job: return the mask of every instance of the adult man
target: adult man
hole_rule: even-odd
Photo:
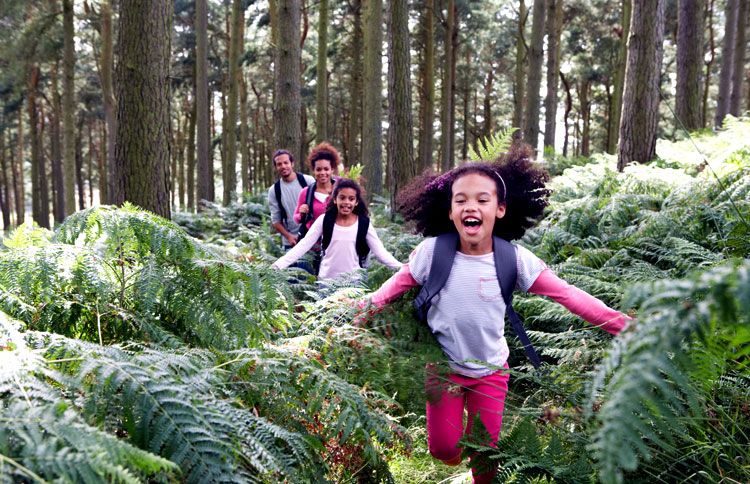
[[[268,190],[268,201],[271,212],[271,221],[273,226],[282,237],[282,245],[286,251],[296,244],[299,230],[299,225],[292,219],[296,207],[299,194],[304,187],[310,185],[315,181],[313,177],[294,171],[294,157],[288,150],[276,150],[272,156],[274,167],[279,176],[279,180],[274,183]]]

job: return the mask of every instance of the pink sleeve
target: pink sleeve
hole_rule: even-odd
[[[603,329],[612,334],[618,334],[632,318],[606,306],[603,302],[584,291],[562,280],[549,269],[545,269],[539,275],[527,292],[539,295],[548,296],[565,307],[570,311],[588,322]]]
[[[396,299],[402,295],[410,289],[419,285],[410,272],[408,264],[403,264],[398,272],[386,281],[371,297],[370,303],[378,308],[382,307]]]
[[[305,203],[306,196],[308,188],[306,187],[301,190],[301,191],[298,197],[298,201],[293,216],[294,221],[298,224],[301,222],[302,216],[298,211],[300,206]]]

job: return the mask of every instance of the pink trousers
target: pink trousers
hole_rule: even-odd
[[[428,447],[432,456],[440,460],[458,464],[461,451],[458,442],[463,436],[470,433],[474,419],[477,414],[490,435],[491,440],[488,444],[493,445],[497,440],[502,424],[502,417],[508,386],[509,374],[502,370],[481,378],[471,378],[456,374],[438,375],[428,367],[426,387],[428,393],[427,420]],[[491,482],[495,471],[479,474],[472,468],[474,483]],[[464,426],[464,407],[467,411],[468,419]]]

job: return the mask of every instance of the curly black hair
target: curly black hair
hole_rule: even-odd
[[[368,216],[369,212],[366,202],[364,198],[363,190],[359,184],[353,180],[344,178],[337,178],[331,195],[329,198],[326,208],[326,212],[332,212],[337,213],[337,207],[334,202],[341,189],[348,188],[354,189],[356,193],[357,204],[353,210],[353,214]]]
[[[549,178],[548,172],[532,162],[533,151],[529,145],[521,142],[515,142],[508,153],[502,155],[492,162],[485,161],[474,163],[466,163],[442,175],[424,174],[416,178],[399,193],[396,201],[398,210],[406,220],[414,223],[416,231],[426,236],[433,236],[457,231],[448,214],[451,207],[452,185],[459,178],[474,172],[488,177],[496,183],[499,202],[507,205],[504,217],[496,220],[493,230],[493,234],[509,241],[519,239],[524,235],[525,231],[533,226],[541,216],[548,203],[550,191],[545,185]]]

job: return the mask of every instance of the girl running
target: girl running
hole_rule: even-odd
[[[502,240],[493,241],[493,235],[508,241],[521,238],[543,212],[550,191],[544,187],[549,175],[531,163],[532,150],[528,145],[517,145],[496,163],[476,163],[466,164],[440,176],[423,176],[412,182],[400,195],[401,209],[406,219],[416,222],[416,230],[429,237],[452,233],[456,240],[454,257],[444,284],[434,296],[426,310],[427,323],[447,357],[450,372],[444,379],[428,368],[426,386],[428,391],[427,416],[428,447],[432,455],[449,465],[461,463],[461,448],[457,445],[463,435],[470,433],[474,417],[478,415],[495,443],[500,432],[509,374],[500,368],[507,367],[509,349],[504,334],[505,300],[498,280],[493,245],[503,246]],[[509,252],[517,267],[516,289],[550,297],[587,321],[613,334],[620,332],[629,318],[607,306],[596,298],[558,278],[542,261],[524,247],[512,245]],[[443,254],[433,263],[437,237],[430,237],[418,245],[400,271],[383,284],[368,301],[377,308],[381,308],[413,287],[427,284],[431,271],[440,266]],[[479,472],[472,468],[474,482],[490,482],[496,471]],[[463,423],[465,407],[468,413],[466,428]]]
[[[394,269],[400,268],[402,264],[385,249],[368,217],[367,205],[362,196],[362,189],[354,180],[338,179],[334,186],[331,199],[324,216],[316,219],[309,228],[308,234],[283,256],[273,263],[272,268],[282,269],[287,267],[298,259],[315,244],[318,239],[322,237],[322,257],[319,274],[321,280],[331,279],[364,266],[368,254],[371,250],[373,255],[385,265]]]

